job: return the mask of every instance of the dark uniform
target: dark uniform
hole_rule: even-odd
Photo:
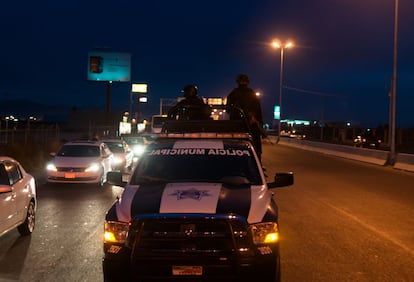
[[[168,116],[170,119],[181,120],[201,120],[210,119],[211,113],[211,109],[209,105],[205,104],[202,98],[197,96],[197,87],[193,85],[188,85],[182,89],[185,98],[179,102],[168,112]]]
[[[252,135],[254,146],[258,155],[261,161],[262,148],[261,139],[264,134],[263,129],[263,123],[262,112],[260,102],[254,90],[249,87],[249,77],[245,74],[239,74],[236,80],[238,87],[234,88],[227,97],[226,105],[233,107],[239,108],[244,112],[245,116],[249,123],[250,128]],[[237,118],[234,113],[230,112],[230,118],[232,119]]]

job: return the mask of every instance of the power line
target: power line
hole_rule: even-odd
[[[294,87],[287,86],[283,86],[283,88],[290,90],[296,91],[299,92],[306,93],[319,96],[332,97],[345,97],[345,96],[337,94],[326,93],[315,91],[308,90]]]

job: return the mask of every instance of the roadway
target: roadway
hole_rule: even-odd
[[[295,174],[295,186],[275,190],[275,196],[279,205],[280,215],[282,269],[283,281],[414,281],[414,173],[401,171],[388,167],[371,164],[283,146],[269,144],[264,146],[263,162],[268,171],[268,175],[273,175],[275,168],[280,171],[292,170]]]
[[[401,171],[391,168],[322,154],[281,145],[264,144],[263,163],[266,167],[269,178],[276,171],[294,171],[296,183],[292,186],[273,190],[279,206],[280,217],[282,281],[414,281],[414,173]],[[102,237],[104,214],[121,191],[119,187],[107,187],[103,188],[68,185],[61,186],[44,185],[44,177],[38,177],[38,201],[37,226],[31,238],[21,238],[15,230],[0,237],[0,281],[102,281],[101,261],[102,255]]]

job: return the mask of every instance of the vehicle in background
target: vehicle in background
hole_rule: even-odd
[[[291,138],[301,139],[305,139],[306,138],[306,134],[303,132],[299,130],[294,129],[290,131],[289,136]]]
[[[306,138],[306,134],[301,130],[293,129],[289,129],[291,130],[281,130],[280,133],[280,137],[286,137],[300,139],[304,139]]]
[[[17,227],[18,232],[23,236],[31,235],[35,227],[35,219],[37,203],[36,192],[36,185],[34,177],[26,171],[18,161],[10,157],[4,156],[0,156],[0,236]]]
[[[243,129],[249,129],[241,120],[232,120],[184,121],[172,120],[165,123],[162,133],[158,134],[155,142],[149,145],[135,167],[128,181],[124,182],[122,172],[109,172],[108,177],[108,184],[124,187],[124,192],[106,213],[104,228],[104,256],[103,263],[104,281],[140,281],[155,278],[159,281],[249,281],[260,276],[260,281],[269,282],[280,281],[279,229],[277,204],[270,188],[293,185],[293,173],[276,173],[272,181],[268,183],[259,159],[251,142],[251,135]]]
[[[281,130],[280,133],[280,137],[290,137],[291,133],[291,131],[289,130]]]
[[[115,170],[126,171],[130,171],[133,165],[133,163],[134,153],[125,140],[119,139],[103,139],[102,142],[104,142],[109,148],[113,154],[114,155],[112,165],[112,169]]]
[[[123,140],[127,143],[133,152],[134,154],[134,160],[133,158],[134,164],[144,152],[147,145],[153,142],[153,138],[149,135],[131,135],[129,136],[122,136]]]
[[[354,138],[354,146],[358,147],[371,148],[378,148],[382,144],[382,140],[379,138],[373,135],[365,135],[367,136],[361,135],[359,135]]]
[[[160,133],[163,126],[166,120],[168,119],[167,115],[153,115],[151,119],[151,132],[154,133]]]
[[[46,165],[47,177],[47,183],[73,183],[96,184],[99,186],[103,186],[106,181],[108,172],[112,170],[114,155],[105,143],[101,141],[95,141],[81,140],[64,143],[58,152],[52,152],[51,155],[54,158]]]

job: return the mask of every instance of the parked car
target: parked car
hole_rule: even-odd
[[[373,148],[378,148],[382,144],[382,140],[379,138],[373,135],[359,135],[354,138],[354,144],[356,147]]]
[[[114,155],[105,143],[101,141],[89,141],[82,140],[78,141],[72,141],[64,144],[57,153],[51,153],[53,159],[48,163],[46,168],[47,172],[47,183],[73,183],[96,184],[99,186],[103,186],[106,181],[107,173],[112,170]]]
[[[31,235],[35,227],[35,219],[37,203],[36,192],[36,185],[34,177],[26,171],[18,161],[10,157],[4,156],[0,156],[0,236],[17,227],[18,232],[23,236]]]
[[[112,170],[128,171],[132,169],[133,163],[134,152],[131,149],[126,141],[119,139],[103,139],[102,141],[106,144],[114,155]]]

